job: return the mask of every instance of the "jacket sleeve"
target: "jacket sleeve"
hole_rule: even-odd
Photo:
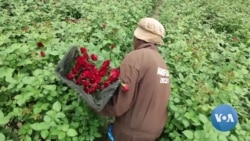
[[[116,117],[120,116],[127,112],[133,105],[136,99],[137,88],[138,82],[137,84],[138,78],[138,68],[137,68],[129,63],[127,63],[129,60],[125,61],[120,65],[120,79],[121,81],[129,86],[129,91],[125,92],[122,90],[122,86],[119,87],[118,94],[114,95],[106,106],[105,106],[103,110],[98,113],[104,116],[115,117]]]

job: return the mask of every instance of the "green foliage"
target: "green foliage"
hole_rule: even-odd
[[[132,48],[132,39],[131,37],[133,29],[137,20],[145,15],[151,9],[152,1],[146,1],[133,3],[125,1],[94,1],[90,0],[83,2],[73,0],[53,1],[35,1],[31,0],[27,1],[18,1],[12,0],[0,2],[1,11],[0,24],[5,26],[0,26],[0,66],[0,79],[1,83],[0,90],[1,109],[0,114],[0,122],[1,126],[0,133],[0,140],[22,140],[26,141],[31,140],[59,140],[90,141],[101,137],[108,121],[111,120],[99,116],[89,109],[74,90],[70,89],[57,78],[54,71],[58,62],[64,55],[72,45],[86,46],[91,53],[98,53],[100,60],[114,58],[117,60],[112,60],[113,66],[118,66],[125,53]],[[115,46],[110,57],[109,55],[110,47],[113,43]],[[41,41],[45,47],[38,48],[36,44]],[[44,51],[45,57],[40,56],[40,51]]]
[[[168,44],[162,47],[161,51],[165,55],[165,59],[171,71],[172,87],[172,94],[169,106],[169,118],[165,128],[165,132],[162,136],[162,140],[170,141],[174,140],[206,141],[216,140],[221,141],[241,141],[250,139],[249,120],[250,92],[250,49],[249,51],[250,18],[247,6],[249,2],[244,1],[204,1],[200,0],[188,1],[166,1],[163,6],[162,12],[159,19],[164,22],[168,34],[164,41]],[[218,104],[229,104],[236,108],[239,115],[239,123],[236,129],[226,133],[220,133],[213,127],[210,121],[210,113]]]
[[[72,45],[86,46],[92,53],[98,53],[100,61],[111,57],[114,66],[118,66],[124,55],[132,49],[133,31],[139,19],[149,15],[153,10],[156,0],[131,1],[86,0],[82,2],[74,0],[48,0],[32,1],[0,0],[0,51],[0,131],[0,141],[58,140],[92,141],[106,135],[107,124],[111,119],[101,117],[88,108],[75,91],[70,89],[57,78],[54,72],[55,66]],[[249,114],[250,110],[250,79],[249,75],[250,61],[249,55],[250,51],[250,14],[248,9],[249,1],[220,0],[216,1],[188,0],[169,0],[163,1],[159,18],[167,30],[167,35],[165,39],[166,45],[162,46],[160,50],[171,71],[172,94],[169,104],[169,117],[164,132],[161,137],[161,141],[181,141],[185,140],[196,141],[244,141],[250,140]],[[239,115],[239,123],[233,131],[225,133],[217,132],[210,123],[210,114],[212,109],[221,103],[227,103],[235,107]],[[115,45],[112,56],[109,56],[110,46]],[[37,48],[37,42],[42,42],[45,47]],[[40,51],[45,51],[45,57],[40,56]]]

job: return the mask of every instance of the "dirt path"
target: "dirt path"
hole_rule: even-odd
[[[164,0],[155,0],[155,4],[154,4],[152,13],[151,13],[150,17],[157,19],[159,18],[159,15],[162,7],[163,1]]]

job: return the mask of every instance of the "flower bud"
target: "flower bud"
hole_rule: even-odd
[[[98,60],[98,56],[95,54],[91,54],[91,58],[93,61],[97,61]]]
[[[40,54],[41,57],[45,57],[45,52],[41,51]]]
[[[124,92],[128,92],[129,90],[129,86],[127,84],[123,84],[122,82],[122,89]]]

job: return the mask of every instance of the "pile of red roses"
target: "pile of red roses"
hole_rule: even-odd
[[[110,65],[110,60],[105,60],[102,64],[100,68],[96,68],[98,67],[93,63],[98,60],[98,56],[94,54],[89,55],[86,48],[82,47],[80,49],[81,55],[77,56],[76,62],[74,66],[67,75],[67,79],[68,79],[74,82],[78,85],[82,86],[83,90],[88,94],[94,94],[97,92],[101,91],[110,85],[118,80],[120,73],[119,69],[117,68],[111,68]]]

